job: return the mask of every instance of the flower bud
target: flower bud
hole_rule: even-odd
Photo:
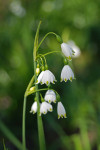
[[[56,94],[56,97],[57,101],[60,101],[60,96],[57,92]]]
[[[32,92],[36,91],[35,90],[35,86],[34,86],[32,87],[31,87],[29,91]]]
[[[37,68],[39,68],[39,64],[37,64]]]
[[[63,64],[68,65],[68,61],[65,57],[64,62],[65,63]]]
[[[58,35],[56,35],[56,38],[59,43],[62,44],[63,42],[60,36]]]
[[[45,66],[45,70],[48,70],[48,65],[46,64]]]
[[[36,68],[36,73],[37,77],[40,72],[40,68]]]
[[[45,69],[43,65],[42,67],[42,71],[46,70]]]

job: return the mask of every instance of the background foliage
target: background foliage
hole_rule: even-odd
[[[73,68],[75,73],[76,79],[71,83],[60,83],[60,72],[63,66],[63,61],[59,54],[54,54],[50,57],[47,56],[47,61],[50,69],[55,75],[58,81],[56,85],[52,85],[60,94],[67,113],[67,119],[57,119],[56,106],[54,106],[54,112],[43,116],[44,127],[45,131],[47,147],[48,150],[100,150],[100,49],[100,8],[99,10],[100,0],[83,0],[85,1],[79,0],[49,0],[25,0],[21,1],[17,0],[6,0],[4,1],[0,1],[0,118],[6,125],[18,138],[21,142],[22,111],[23,99],[24,92],[27,85],[34,72],[33,68],[33,64],[32,55],[34,39],[36,30],[39,20],[42,20],[42,23],[40,31],[40,41],[47,32],[51,31],[55,32],[61,36],[64,42],[72,40],[78,45],[81,51],[81,55],[78,57],[73,59]],[[30,150],[35,149],[39,149],[38,144],[37,127],[36,116],[29,113],[31,106],[33,102],[33,96],[29,96],[27,104],[27,116],[26,121],[27,146]],[[49,36],[42,45],[40,51],[45,52],[55,50],[60,50],[60,45],[56,41],[55,37]],[[17,150],[12,143],[8,140],[4,134],[0,132],[0,150],[3,149],[3,140],[4,138],[6,147],[10,150]]]

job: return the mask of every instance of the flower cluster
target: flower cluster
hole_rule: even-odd
[[[40,103],[39,107],[40,105],[40,115],[43,114],[47,114],[48,111],[51,112],[53,111],[53,106],[52,108],[51,102],[56,103],[56,95],[54,91],[52,90],[48,90],[45,95],[44,100],[42,103]],[[66,118],[66,112],[64,107],[62,103],[60,102],[59,101],[57,106],[58,120],[61,116],[62,119],[63,117]],[[30,112],[34,114],[35,113],[37,112],[37,102],[36,101],[32,104],[31,111]]]
[[[43,67],[42,65],[43,68],[41,72],[40,71],[40,69],[38,64],[38,67],[36,69],[37,78],[37,82],[34,84],[46,84],[46,86],[48,86],[47,92],[45,94],[44,99],[40,93],[41,101],[42,102],[38,104],[40,105],[38,105],[36,99],[32,106],[30,112],[34,114],[35,113],[37,112],[37,108],[39,107],[40,116],[42,114],[47,114],[47,112],[51,112],[53,111],[53,107],[51,103],[56,103],[57,101],[57,109],[58,119],[61,118],[66,118],[66,112],[64,107],[62,103],[58,97],[60,97],[58,93],[54,90],[52,88],[51,90],[49,85],[52,83],[53,84],[55,84],[56,80],[56,79],[53,73],[49,70],[48,71],[48,67],[45,68],[45,66],[46,65],[47,67],[47,64],[44,65]],[[67,82],[69,79],[72,83],[72,81],[75,77],[74,78],[74,74],[71,68],[68,64],[69,63],[67,62],[72,60],[72,55],[74,55],[74,51],[73,50],[69,45],[65,43],[61,43],[62,55],[63,53],[64,58],[66,61],[65,60],[65,65],[63,67],[61,71],[61,82],[63,81]],[[41,54],[40,56],[42,57]],[[57,38],[59,38],[58,36]],[[39,75],[39,71],[40,73]],[[43,57],[44,59],[44,56]]]

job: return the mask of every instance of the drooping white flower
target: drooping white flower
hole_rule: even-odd
[[[42,71],[39,75],[37,81],[37,83],[35,84],[41,83],[42,78],[45,71]]]
[[[47,70],[46,70],[43,75],[42,80],[42,84],[44,84],[49,85],[50,83],[50,82],[54,84],[55,80],[56,81],[55,77],[51,71]]]
[[[51,71],[47,70],[43,71],[42,71],[39,76],[37,80],[37,84],[38,83],[49,85],[50,83],[50,82],[54,84],[55,80],[56,81],[55,77]]]
[[[61,73],[61,83],[63,81],[67,82],[67,80],[73,81],[71,80],[74,79],[74,74],[72,70],[69,65],[65,65],[62,70]]]
[[[35,101],[32,105],[30,113],[31,113],[35,114],[37,111],[37,102]]]
[[[64,118],[62,117],[67,118],[66,116],[66,112],[64,107],[62,103],[60,102],[59,101],[57,107],[58,119],[61,117],[62,118]]]
[[[56,95],[54,91],[52,90],[48,90],[46,93],[44,98],[45,100],[46,101],[50,103],[52,102],[56,103]]]
[[[40,115],[43,114],[47,114],[48,111],[52,112],[53,110],[52,105],[46,102],[42,102],[40,106]]]
[[[68,41],[68,45],[70,45],[74,51],[75,52],[73,56],[72,54],[72,57],[76,58],[80,56],[81,55],[81,51],[79,47],[76,45],[74,41]]]
[[[68,60],[71,60],[71,58],[74,53],[73,49],[67,44],[66,43],[62,43],[61,46],[62,51],[65,56],[66,56]]]

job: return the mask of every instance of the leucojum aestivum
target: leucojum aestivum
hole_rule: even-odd
[[[40,150],[46,150],[46,148],[44,132],[42,120],[42,115],[44,115],[48,113],[53,111],[52,103],[58,104],[57,105],[57,109],[58,119],[61,118],[66,118],[66,111],[61,101],[60,96],[54,89],[50,88],[50,84],[55,84],[57,81],[54,75],[48,68],[48,67],[45,55],[46,56],[54,53],[61,53],[61,54],[64,58],[64,67],[62,68],[61,75],[61,82],[63,81],[67,82],[69,79],[72,83],[72,79],[74,79],[74,74],[71,68],[68,64],[69,60],[70,62],[72,58],[72,55],[74,55],[74,51],[73,50],[68,44],[64,43],[63,42],[60,36],[53,32],[50,32],[46,34],[39,44],[38,43],[39,36],[39,32],[41,22],[40,20],[35,37],[34,44],[33,52],[34,70],[34,74],[27,87],[25,93],[24,97],[23,110],[22,132],[23,148],[23,150],[26,150],[25,127],[25,122],[26,106],[27,96],[31,94],[34,94],[34,101],[31,108],[30,112],[34,114],[37,113],[38,134],[39,138],[39,142]],[[53,34],[54,35],[61,46],[61,51],[52,51],[44,54],[40,54],[38,50],[45,39],[49,34]],[[48,87],[40,89],[38,88],[38,84],[44,84]],[[46,91],[44,98],[41,93],[42,91]]]

